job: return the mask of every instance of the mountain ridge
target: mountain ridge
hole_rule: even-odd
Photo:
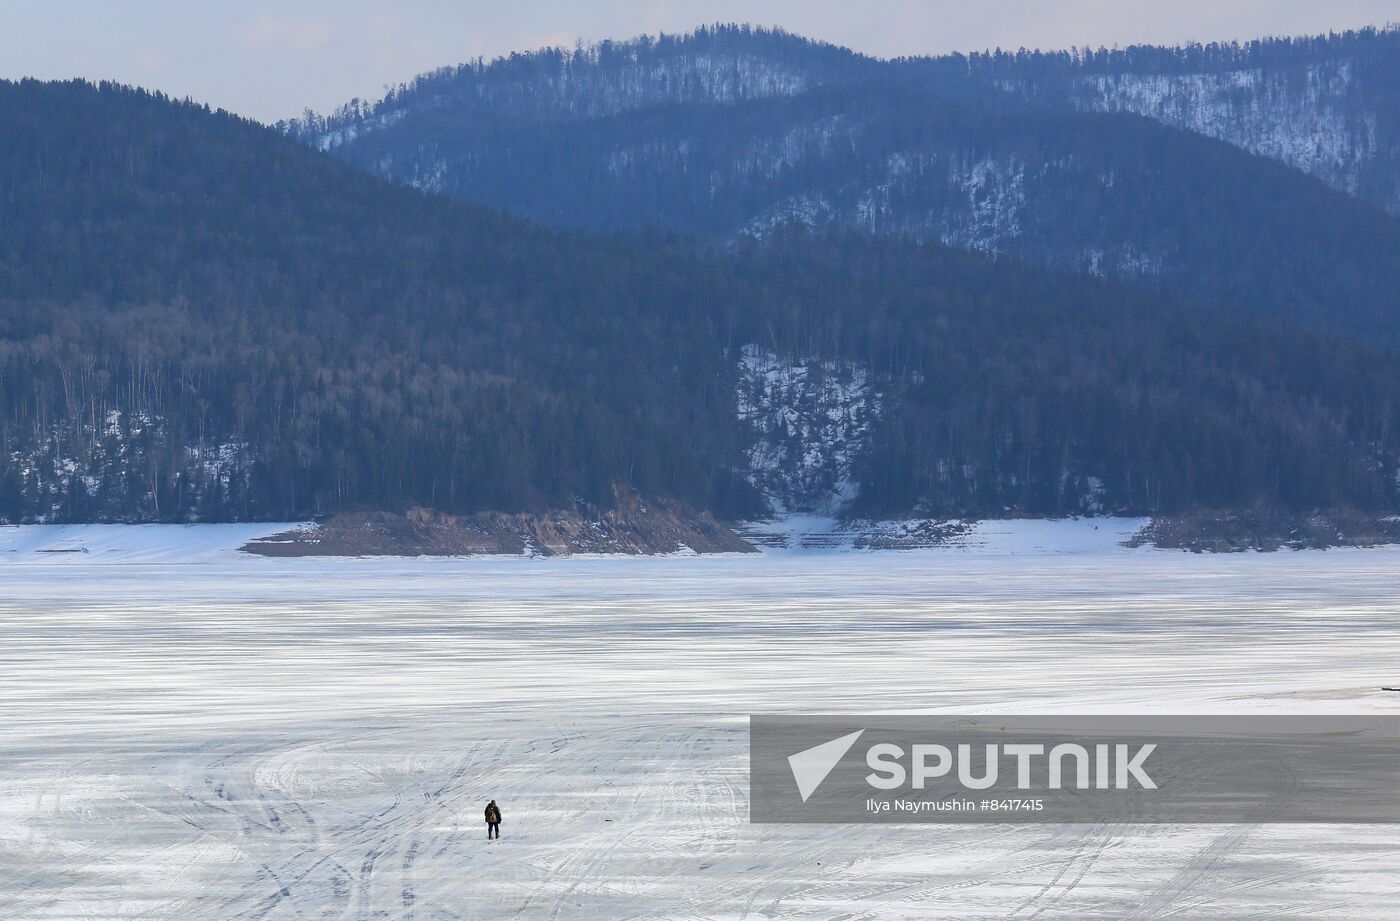
[[[894,83],[919,84],[950,100],[977,94],[983,102],[1004,91],[1003,102],[1018,96],[1040,107],[1136,112],[1178,127],[1188,127],[1258,153],[1268,146],[1185,123],[1185,116],[1142,101],[1078,98],[1066,79],[1086,75],[1171,77],[1210,74],[1230,77],[1238,90],[1241,82],[1272,73],[1286,75],[1286,67],[1332,66],[1331,76],[1346,90],[1354,80],[1353,68],[1371,71],[1372,89],[1392,101],[1399,91],[1396,58],[1400,53],[1400,23],[1318,35],[1270,36],[1254,40],[1168,45],[1133,44],[1126,47],[972,52],[878,58],[827,42],[805,38],[783,30],[732,24],[718,24],[682,34],[642,35],[630,40],[579,44],[573,49],[550,47],[430,71],[396,87],[374,102],[355,99],[325,117],[308,109],[302,118],[279,121],[276,127],[303,139],[318,138],[328,147],[336,143],[324,133],[363,122],[392,118],[424,96],[437,93],[444,79],[485,78],[501,67],[519,71],[542,60],[565,72],[637,62],[646,57],[679,57],[731,50],[726,43],[738,43],[753,60],[755,47],[783,60],[802,60],[803,67],[791,70],[788,89],[798,80],[806,86],[873,78],[884,70]],[[1300,158],[1275,150],[1272,157],[1301,168],[1336,187],[1358,195],[1356,177],[1329,176],[1324,162],[1305,167]],[[1388,187],[1368,200],[1394,212],[1400,207]],[[1386,125],[1391,153],[1400,123],[1390,118]],[[1389,114],[1391,107],[1378,105],[1372,97],[1371,130],[1375,131],[1375,112]]]
[[[1113,57],[1029,54],[881,60],[778,32],[722,26],[677,37],[523,55],[424,76],[374,106],[341,113],[336,144],[315,120],[281,127],[370,172],[560,225],[595,231],[659,227],[719,241],[763,233],[784,222],[918,237],[990,252],[1006,252],[1051,266],[1164,285],[1197,298],[1231,301],[1353,336],[1397,340],[1398,322],[1389,292],[1400,278],[1400,221],[1358,198],[1323,187],[1323,180],[1221,138],[1136,114],[1123,105],[1108,112],[1054,98],[1049,75],[1078,66],[1109,67]],[[1336,42],[1371,43],[1392,55],[1400,74],[1400,32],[1343,35]],[[1229,48],[1209,46],[1157,57],[1227,59]],[[1280,53],[1300,54],[1301,43],[1279,43]]]

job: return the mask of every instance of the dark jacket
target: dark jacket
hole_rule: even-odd
[[[499,808],[493,801],[485,807],[485,821],[490,824],[501,823],[501,813]]]

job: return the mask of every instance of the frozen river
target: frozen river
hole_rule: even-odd
[[[754,826],[747,823],[747,714],[785,712],[1400,712],[1400,698],[1377,690],[1400,679],[1400,552],[1395,549],[1212,556],[1116,549],[1110,540],[1067,542],[1072,554],[1021,541],[966,551],[777,554],[723,558],[499,560],[277,560],[237,557],[211,544],[188,556],[90,551],[42,556],[16,549],[0,566],[0,916],[5,919],[902,918],[1394,918],[1400,903],[1400,835],[1394,826]],[[487,844],[480,810],[494,796],[504,809],[503,840]]]

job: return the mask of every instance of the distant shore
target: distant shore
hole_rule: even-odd
[[[1108,517],[1044,519],[911,519],[888,521],[847,521],[816,515],[792,515],[761,522],[721,523],[707,517],[691,520],[672,507],[654,506],[592,520],[579,514],[448,516],[425,512],[344,514],[321,521],[201,524],[33,524],[0,526],[0,564],[19,562],[204,562],[218,559],[424,557],[452,558],[650,556],[766,553],[787,555],[915,551],[992,555],[1094,555],[1182,551],[1216,553],[1367,547],[1400,544],[1400,516],[1381,517],[1349,513],[1298,515],[1222,512],[1152,518]]]

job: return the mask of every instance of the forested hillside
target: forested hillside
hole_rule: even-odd
[[[814,248],[799,235],[744,249],[738,262],[757,275],[788,279],[793,299],[751,335],[780,354],[844,356],[869,375],[884,404],[855,463],[856,495],[847,513],[872,517],[926,515],[1153,513],[1199,508],[1391,508],[1398,493],[1394,427],[1400,421],[1395,357],[1312,336],[1226,308],[1202,309],[1169,296],[925,245],[880,240],[853,234]]]
[[[351,504],[388,504],[408,499],[448,509],[557,507],[578,497],[607,502],[615,478],[736,514],[756,507],[744,483],[725,474],[739,455],[729,411],[715,418],[714,392],[731,393],[733,373],[706,318],[717,285],[694,282],[686,265],[630,247],[552,233],[505,216],[392,186],[304,149],[253,123],[117,86],[0,83],[0,160],[4,205],[0,212],[0,389],[6,415],[0,491],[5,516],[285,517]]]
[[[328,118],[312,115],[283,129],[364,169],[415,186],[489,204],[559,226],[593,230],[662,227],[716,240],[766,235],[780,223],[901,235],[987,252],[1005,252],[1057,267],[1160,284],[1197,298],[1224,300],[1364,338],[1400,339],[1392,293],[1400,282],[1400,221],[1293,168],[1301,165],[1343,189],[1385,204],[1386,153],[1400,148],[1392,128],[1397,33],[1365,34],[1327,43],[1110,55],[997,55],[883,62],[781,33],[722,26],[687,36],[524,55],[427,74],[371,106],[357,102]],[[1228,67],[1230,61],[1267,70],[1268,79],[1225,77],[1212,115],[1186,95],[1162,96],[1148,106],[1126,69]],[[1349,53],[1349,95],[1305,61]],[[1330,148],[1369,130],[1364,182],[1355,157]],[[1235,142],[1238,146],[1134,116],[1132,110]],[[1355,166],[1345,179],[1323,167],[1338,156]],[[1343,96],[1351,107],[1344,125],[1333,116]],[[1275,161],[1245,151],[1280,154]]]
[[[780,403],[772,426],[740,413],[740,365],[758,351],[813,378],[850,376],[878,398],[871,417],[841,428],[852,440],[841,461],[856,491],[848,511],[875,515],[1136,512],[1227,506],[1395,508],[1399,379],[1392,357],[1238,311],[929,244],[784,229],[720,252],[654,236],[603,238],[563,232],[374,178],[254,123],[120,86],[0,82],[0,513],[6,521],[279,518],[417,504],[452,512],[537,510],[611,502],[617,484],[731,517],[759,515],[791,478],[758,476],[754,458],[805,457],[818,449]],[[745,390],[755,407],[776,405],[762,379]]]
[[[1295,167],[1338,189],[1394,213],[1400,213],[1400,30],[1392,28],[1315,37],[1266,39],[1244,43],[1194,45],[1182,48],[1132,47],[1124,50],[978,55],[962,60],[903,62],[915,79],[964,79],[969,72],[982,84],[996,86],[1045,106],[1095,112],[1132,112],[1216,138]]]

